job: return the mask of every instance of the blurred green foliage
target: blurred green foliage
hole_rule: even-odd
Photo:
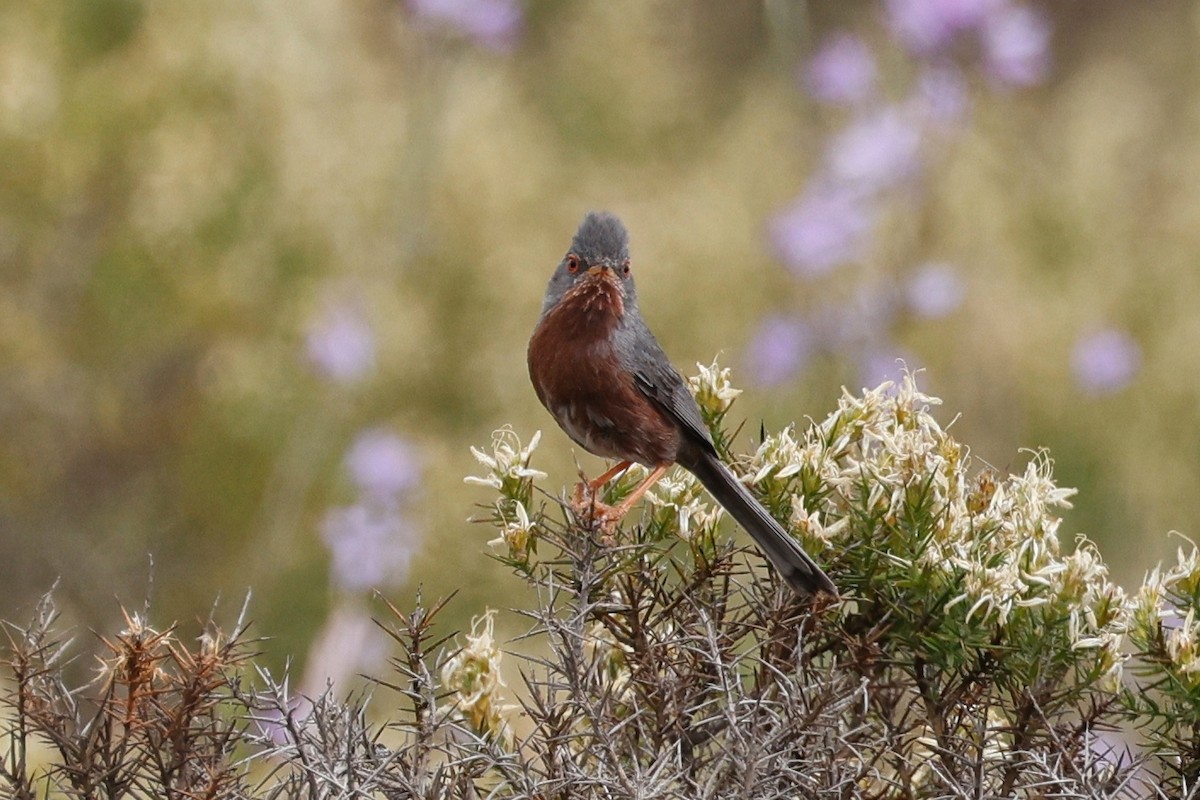
[[[611,207],[630,227],[644,313],[683,372],[719,352],[736,373],[758,320],[773,310],[845,303],[860,283],[932,258],[960,264],[969,284],[964,309],[944,319],[905,321],[896,337],[928,370],[921,382],[962,416],[954,432],[1001,469],[1023,460],[1019,447],[1049,447],[1061,482],[1081,489],[1063,533],[1086,532],[1107,556],[1118,582],[1133,583],[1171,547],[1166,530],[1197,534],[1200,474],[1200,263],[1200,50],[1200,4],[1165,0],[1050,4],[1056,64],[1046,85],[1017,93],[975,87],[972,123],[888,226],[869,260],[814,284],[797,283],[770,256],[765,221],[796,194],[820,157],[831,114],[798,91],[793,71],[827,32],[848,26],[871,35],[876,3],[530,2],[516,47],[496,52],[415,20],[398,2],[149,3],[136,0],[53,0],[0,5],[0,319],[0,603],[26,607],[59,575],[70,618],[93,626],[152,587],[160,614],[189,618],[252,587],[254,615],[277,661],[302,652],[332,603],[318,522],[349,494],[341,458],[363,426],[386,424],[416,441],[427,455],[419,515],[426,544],[409,581],[431,598],[462,587],[461,613],[520,601],[499,588],[503,567],[481,554],[489,534],[464,522],[478,498],[460,479],[473,467],[468,449],[503,424],[547,431],[537,466],[563,485],[599,464],[571,448],[538,405],[525,379],[524,348],[546,281],[584,210]],[[304,331],[331,296],[359,304],[377,337],[377,365],[369,381],[347,387],[324,382],[305,359]],[[792,386],[748,389],[737,406],[749,432],[828,412],[855,371],[835,358],[822,358]],[[1122,392],[1091,398],[1071,382],[1070,347],[1083,332],[1113,322],[1131,331],[1145,356],[1138,378]],[[906,66],[899,58],[882,65],[883,81],[899,80]]]

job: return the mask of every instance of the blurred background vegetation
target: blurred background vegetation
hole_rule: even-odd
[[[887,0],[883,2],[551,0],[391,0],[150,3],[144,0],[51,0],[0,4],[0,511],[2,616],[19,618],[53,581],[72,621],[95,628],[152,591],[156,618],[189,621],[254,590],[251,612],[271,663],[372,652],[362,613],[374,585],[404,604],[420,586],[428,600],[459,588],[458,617],[523,602],[515,581],[485,555],[488,529],[465,522],[486,493],[461,481],[477,467],[468,450],[508,423],[524,438],[546,431],[535,463],[564,485],[601,465],[556,430],[529,388],[523,358],[546,281],[584,211],[607,207],[628,223],[644,313],[682,372],[719,354],[745,392],[730,416],[747,422],[742,438],[832,411],[840,387],[877,384],[901,357],[946,404],[938,415],[978,458],[1007,471],[1025,463],[1023,448],[1049,447],[1061,482],[1081,489],[1063,530],[1092,537],[1127,586],[1176,546],[1167,531],[1200,534],[1200,47],[1200,3],[1173,1]]]

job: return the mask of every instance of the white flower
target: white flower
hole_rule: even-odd
[[[490,610],[472,620],[472,632],[466,636],[467,644],[445,663],[441,672],[443,686],[454,693],[456,702],[455,711],[469,722],[480,733],[503,738],[509,736],[509,729],[501,714],[503,707],[499,702],[499,689],[505,685],[500,670],[502,652],[494,643],[494,610]]]
[[[530,541],[534,538],[536,527],[536,522],[532,521],[529,516],[524,504],[518,500],[512,504],[512,519],[504,519],[500,532],[500,536],[488,542],[489,546],[494,548],[507,547],[510,557],[523,560],[528,557]]]
[[[489,487],[506,492],[525,481],[531,481],[547,478],[546,473],[529,467],[528,464],[532,454],[540,442],[541,431],[535,432],[528,445],[522,449],[520,440],[511,428],[505,427],[493,432],[491,455],[480,448],[470,447],[472,454],[480,464],[488,470],[484,476],[466,476],[463,481],[468,484]]]
[[[1076,550],[1070,555],[1053,565],[1048,565],[1042,570],[1048,572],[1055,568],[1054,587],[1061,596],[1070,599],[1093,599],[1088,596],[1094,593],[1097,588],[1107,584],[1108,569],[1093,545],[1082,537],[1079,537]]]
[[[1097,682],[1097,686],[1101,691],[1109,693],[1118,693],[1123,687],[1123,668],[1126,657],[1119,653],[1114,653],[1111,664],[1108,668],[1099,678]]]
[[[1165,642],[1167,653],[1177,671],[1194,686],[1200,682],[1200,653],[1197,646],[1197,632],[1194,608],[1190,608],[1185,618],[1180,626],[1166,631]]]
[[[1170,613],[1166,604],[1167,583],[1159,567],[1157,565],[1147,576],[1130,604],[1129,614],[1129,628],[1132,636],[1143,643],[1151,642],[1157,637],[1161,620]]]
[[[722,513],[721,507],[713,508],[704,500],[701,484],[695,477],[684,470],[676,469],[663,476],[656,484],[654,490],[648,493],[647,497],[653,505],[676,515],[680,538],[690,540],[695,529],[705,530],[716,524]]]
[[[1200,588],[1200,554],[1194,544],[1190,551],[1186,553],[1181,546],[1177,552],[1177,564],[1168,570],[1163,577],[1163,583],[1176,594],[1185,597],[1194,596]]]
[[[699,374],[688,379],[688,384],[700,407],[710,414],[717,415],[725,412],[743,391],[733,387],[729,379],[730,369],[719,367],[716,359],[707,367],[698,363]]]
[[[795,439],[792,428],[786,428],[776,434],[767,436],[752,457],[750,464],[753,473],[748,479],[749,484],[756,485],[769,476],[783,479],[799,473],[806,464],[816,464],[820,454],[820,449],[814,441],[803,446]]]
[[[850,518],[845,516],[837,518],[828,525],[824,524],[821,512],[817,510],[809,511],[805,506],[803,496],[795,495],[792,499],[792,509],[791,522],[802,534],[813,540],[828,544],[845,529],[849,526]]]
[[[995,566],[986,566],[981,562],[965,564],[966,572],[964,578],[965,592],[954,598],[946,605],[947,609],[963,602],[972,602],[965,617],[968,622],[979,611],[983,611],[983,620],[995,613],[997,623],[1002,625],[1007,622],[1018,598],[1027,588],[1016,564],[1008,559]]]

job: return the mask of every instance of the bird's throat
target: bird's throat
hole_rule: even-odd
[[[595,335],[606,336],[620,320],[625,312],[623,294],[620,286],[610,278],[600,277],[582,281],[570,289],[551,313],[565,321],[569,320],[574,334],[581,336]]]

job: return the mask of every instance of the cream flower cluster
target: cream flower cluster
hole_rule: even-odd
[[[493,521],[501,534],[487,543],[494,548],[506,548],[508,557],[523,564],[528,564],[536,537],[537,522],[528,514],[534,481],[546,478],[546,473],[529,467],[530,460],[540,441],[540,431],[534,433],[528,444],[523,446],[519,437],[511,428],[505,427],[494,432],[490,452],[471,446],[471,453],[485,470],[484,475],[464,477],[464,483],[495,489],[500,495],[494,503]]]
[[[541,431],[535,432],[528,445],[523,447],[518,435],[508,426],[493,432],[491,454],[477,447],[470,447],[473,456],[487,470],[483,476],[467,476],[463,481],[468,484],[494,488],[507,497],[515,499],[527,498],[532,481],[547,478],[545,473],[528,466],[532,454],[540,442]]]
[[[505,706],[500,703],[500,689],[505,685],[501,675],[502,652],[494,641],[494,611],[489,611],[473,620],[471,633],[466,636],[466,644],[444,664],[441,672],[442,686],[453,693],[455,703],[453,712],[465,719],[477,733],[503,740],[511,735],[504,716]]]
[[[1055,511],[1067,507],[1074,490],[1056,486],[1052,478],[1052,461],[1036,452],[1021,474],[1001,479],[987,468],[973,477],[969,453],[928,412],[941,401],[919,392],[911,375],[858,396],[844,393],[835,412],[801,436],[789,429],[766,438],[750,461],[751,482],[792,494],[792,524],[810,544],[839,549],[867,545],[884,554],[895,568],[925,575],[931,589],[957,587],[944,609],[965,608],[964,621],[1003,626],[1015,623],[1014,616],[1040,608],[1046,616],[1060,615],[1068,619],[1071,648],[1096,651],[1096,659],[1114,687],[1119,681],[1123,658],[1120,649],[1128,623],[1128,603],[1123,591],[1109,580],[1107,568],[1089,542],[1079,538],[1071,555],[1062,555],[1057,536],[1061,521]],[[872,520],[876,538],[869,542],[849,541],[846,536],[862,537],[861,519]]]
[[[697,479],[685,470],[677,467],[661,478],[647,497],[660,513],[672,518],[675,524],[671,526],[683,540],[691,540],[698,532],[714,530],[724,511],[719,505],[709,502],[707,494]]]
[[[718,417],[727,411],[737,397],[742,394],[742,390],[733,387],[730,380],[730,368],[720,368],[715,360],[709,367],[697,362],[698,374],[688,379],[689,387],[702,411],[712,417]]]
[[[1196,618],[1197,608],[1200,604],[1200,553],[1194,545],[1189,551],[1178,548],[1176,565],[1167,569],[1156,567],[1147,575],[1143,585],[1131,603],[1130,636],[1139,649],[1152,655],[1158,654],[1166,657],[1155,661],[1157,667],[1169,671],[1180,684],[1190,690],[1200,685],[1200,622]]]

